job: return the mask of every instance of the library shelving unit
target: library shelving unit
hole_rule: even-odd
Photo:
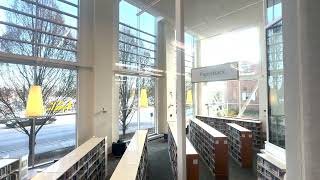
[[[217,179],[228,179],[228,149],[227,136],[226,136],[212,127],[197,119],[191,119],[190,122],[189,134],[190,140],[202,158],[213,174]]]
[[[198,163],[199,159],[199,156],[192,144],[190,142],[188,138],[186,138],[186,156],[187,176],[187,180],[198,180],[199,178],[199,167]],[[171,165],[174,179],[177,179],[177,126],[176,121],[169,121],[168,124],[168,143],[169,149],[168,147]]]
[[[252,132],[249,130],[238,125],[234,123],[227,123],[227,132],[228,140],[229,154],[241,167],[248,168],[252,167],[252,159],[253,161],[252,154],[253,153],[252,146]]]
[[[0,159],[0,179],[3,180],[18,180],[19,178],[19,163],[20,163],[19,159]]]
[[[19,160],[19,178],[20,180],[24,180],[28,178],[28,154],[25,155],[20,157]]]
[[[199,115],[197,115],[196,118],[202,121],[212,127],[216,129],[222,133],[226,134],[227,130],[227,123],[234,123],[252,131],[253,139],[252,138],[253,143],[253,147],[257,150],[265,148],[264,147],[264,142],[265,136],[262,130],[262,125],[261,121],[253,119],[234,118],[220,117],[211,117]]]
[[[257,174],[258,180],[285,180],[286,167],[284,163],[281,162],[272,156],[267,153],[261,153],[257,154]]]
[[[146,130],[137,130],[131,140],[126,150],[118,164],[111,177],[110,180],[147,180],[148,164],[148,157],[147,159],[148,153],[148,141],[147,137],[148,131]]]
[[[107,156],[106,149],[107,145],[106,144],[107,140],[104,138],[93,137],[77,148],[62,158],[58,161],[41,172],[32,178],[32,180],[57,180],[55,179],[62,180],[69,180],[78,179],[76,180],[88,179],[92,180],[97,179],[105,179],[106,175],[106,170]]]

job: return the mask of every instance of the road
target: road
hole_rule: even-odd
[[[63,117],[59,117],[55,123],[48,125],[44,126],[39,132],[36,139],[36,153],[41,153],[55,150],[75,145],[75,119],[74,115]],[[3,125],[1,125],[0,130],[0,157],[19,157],[23,155],[28,154],[28,136],[14,129],[8,129]]]
[[[75,115],[68,115],[64,116],[57,116],[56,119],[57,119],[54,123],[44,126],[39,132],[36,138],[36,153],[40,153],[47,152],[75,145],[75,139],[76,135],[75,128],[75,122],[76,120]],[[8,128],[4,125],[0,123],[0,157],[9,157],[16,158],[26,154],[28,154],[28,136],[23,133],[16,131],[18,130]],[[128,133],[133,132],[138,129],[138,126],[142,129],[154,128],[155,125],[154,120],[154,116],[155,112],[153,107],[141,109],[139,113],[137,112],[134,113],[132,120],[126,132]],[[118,134],[122,133],[121,128]],[[138,119],[140,119],[140,123],[138,124]]]

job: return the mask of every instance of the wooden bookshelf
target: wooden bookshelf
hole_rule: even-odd
[[[36,180],[57,180],[55,179],[61,180],[78,179],[76,180],[89,179],[93,180],[96,179],[104,179],[106,176],[106,164],[107,160],[106,147],[107,147],[106,142],[106,138],[101,138],[93,137],[77,148],[43,171],[31,179]]]
[[[197,115],[196,118],[202,121],[212,127],[225,134],[227,133],[227,123],[234,123],[252,131],[253,139],[252,138],[253,143],[253,147],[257,150],[265,148],[264,147],[265,133],[263,133],[262,129],[262,125],[261,121],[253,119],[234,118],[220,117],[211,117],[199,115]]]
[[[192,119],[194,120],[190,120],[190,127],[189,134],[190,140],[202,158],[213,174],[217,179],[228,179],[228,151],[227,136],[226,136],[212,127],[197,119]]]
[[[187,180],[198,180],[199,178],[199,166],[198,164],[199,156],[193,146],[188,139],[187,137],[186,139],[186,156],[187,176]],[[168,122],[168,130],[168,143],[169,149],[168,147],[170,159],[174,179],[177,179],[177,125],[175,121],[172,121]]]
[[[285,178],[286,168],[285,164],[280,161],[267,153],[259,153],[257,157],[257,174],[258,180],[284,180]]]
[[[20,163],[19,159],[0,159],[0,179],[3,180],[18,180],[19,178],[19,163]]]
[[[248,168],[252,167],[252,160],[253,160],[252,156],[253,152],[252,147],[252,132],[249,130],[238,125],[234,123],[227,123],[227,130],[228,142],[229,154],[241,167]]]
[[[110,180],[146,180],[147,176],[148,162],[148,150],[147,146],[148,142],[147,136],[148,132],[147,130],[137,130],[131,140],[125,152],[112,175]]]

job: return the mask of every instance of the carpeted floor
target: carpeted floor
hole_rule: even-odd
[[[149,164],[149,169],[148,180],[173,180],[171,169],[171,165],[169,160],[168,147],[167,141],[162,138],[161,139],[157,139],[149,142],[148,147],[149,154],[148,158]],[[254,160],[253,169],[245,169],[240,167],[231,159],[229,159],[229,180],[256,180],[255,172],[256,163]],[[212,174],[202,160],[200,160],[199,165],[199,172],[200,180],[215,180]],[[108,158],[108,173],[109,175],[107,179],[109,179],[120,159],[113,157],[111,154]],[[254,154],[254,159],[256,159],[255,156]]]

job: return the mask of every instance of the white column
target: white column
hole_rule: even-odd
[[[93,134],[98,137],[108,136],[108,145],[110,146],[112,142],[118,139],[118,124],[117,114],[118,104],[116,100],[118,96],[115,84],[115,79],[113,70],[118,57],[118,17],[119,1],[114,0],[110,1],[102,0],[94,0],[94,20],[93,29],[94,49],[93,53],[94,63],[94,84],[95,82],[94,90],[95,94],[94,98],[95,100],[94,113]],[[102,112],[104,108],[106,112]]]
[[[159,94],[158,104],[159,104],[158,127],[158,133],[168,133],[167,127],[168,127],[167,121],[176,121],[176,105],[175,107],[176,101],[176,71],[175,44],[175,35],[174,26],[164,19],[163,19],[158,22],[157,28],[158,26],[157,45],[157,54],[159,69],[163,70],[165,75],[164,77],[159,78],[159,82],[158,86]]]
[[[262,123],[262,131],[265,132],[266,138],[268,138],[267,126],[268,120],[267,115],[268,103],[267,80],[267,76],[266,47],[266,43],[265,16],[266,18],[264,10],[261,17],[261,21],[258,26],[259,30],[259,34],[260,54],[260,59],[259,63],[261,68],[259,70],[258,80],[259,108],[259,119]],[[263,3],[262,9],[266,9],[265,8]]]
[[[94,93],[93,88],[94,84],[93,81],[94,75],[93,68],[80,68],[78,71],[78,87],[77,112],[77,120],[76,124],[77,130],[77,145],[80,145],[89,139],[93,134],[93,102]],[[88,67],[92,67],[93,61],[93,37],[93,1],[80,0],[80,6],[79,13],[80,11],[79,28],[79,40],[78,44],[79,56],[79,63]]]
[[[320,158],[319,154],[320,144],[320,122],[319,118],[320,86],[320,31],[320,22],[319,17],[320,1],[316,0],[283,0],[283,7],[284,41],[284,80],[285,84],[284,88],[285,100],[286,128],[286,132],[287,180],[313,180],[320,179]]]
[[[184,7],[183,0],[175,0],[175,15],[176,37],[176,41],[178,45],[176,49],[177,69],[177,137],[178,141],[177,150],[177,162],[178,180],[186,180],[186,141],[185,118],[185,70],[184,53],[184,49],[185,48],[181,47],[184,43]]]

